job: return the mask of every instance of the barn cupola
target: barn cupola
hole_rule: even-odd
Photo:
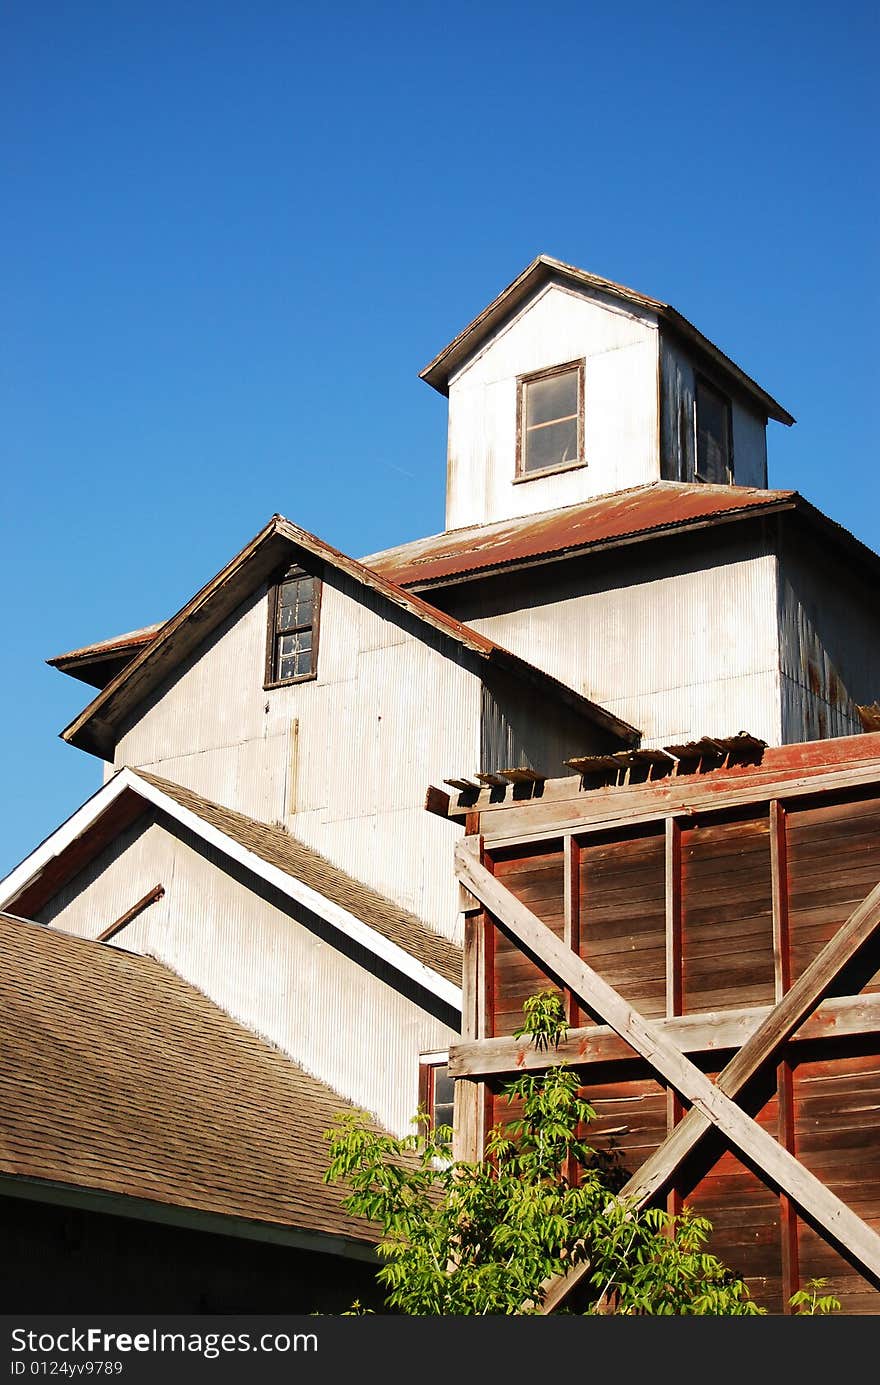
[[[795,419],[671,306],[548,257],[541,255],[421,372],[421,377],[449,399],[446,528],[452,529],[551,510],[657,480],[767,487],[766,423],[771,418],[790,426]]]

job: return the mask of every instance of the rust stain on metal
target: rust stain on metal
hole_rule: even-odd
[[[725,486],[658,481],[549,512],[439,534],[365,558],[364,563],[402,587],[427,583],[468,572],[507,566],[523,560],[565,554],[642,535],[775,507],[794,507],[796,491],[768,491],[747,487]]]
[[[152,642],[161,629],[164,621],[155,624],[87,645],[52,657],[46,660],[49,665],[55,667],[62,667],[70,663],[120,654],[129,650],[133,652]]]

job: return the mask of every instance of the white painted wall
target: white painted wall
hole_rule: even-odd
[[[81,937],[95,937],[158,882],[167,892],[113,939],[112,945],[156,957],[212,999],[219,1006],[343,1096],[375,1114],[390,1130],[407,1135],[418,1104],[418,1053],[447,1048],[455,1033],[397,987],[394,973],[378,964],[376,975],[326,941],[307,912],[295,904],[263,898],[228,869],[226,858],[162,815],[148,814],[128,829],[51,901],[38,917],[41,922]],[[120,1062],[138,1062],[134,1054],[120,1054]]]
[[[139,712],[116,745],[115,767],[143,768],[262,821],[285,824],[292,834],[352,875],[395,900],[450,938],[461,940],[452,857],[456,830],[423,810],[426,785],[478,768],[480,741],[480,678],[465,666],[451,642],[411,618],[342,575],[332,573],[323,585],[317,679],[267,691],[263,690],[268,598],[264,587],[225,623]],[[292,763],[294,718],[298,723],[296,764]]]
[[[658,330],[653,315],[598,293],[581,293],[551,282],[518,310],[449,381],[447,529],[555,509],[608,492],[659,479]],[[585,359],[585,467],[555,475],[537,476],[515,484],[516,376],[577,359]]]
[[[560,566],[558,577],[545,567],[534,590],[527,590],[529,576],[476,590],[450,599],[454,614],[643,730],[645,745],[671,744],[709,734],[728,736],[744,729],[774,745],[781,744],[780,677],[777,625],[777,562],[774,554],[745,542],[726,546],[721,553],[709,549],[650,560],[633,555],[628,571],[619,562]]]

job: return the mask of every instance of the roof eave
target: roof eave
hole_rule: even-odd
[[[458,570],[423,580],[416,579],[404,584],[408,590],[428,592],[529,568],[567,561],[660,538],[670,537],[722,524],[764,517],[795,509],[805,503],[795,491],[790,496],[773,502],[748,505],[706,516],[698,516],[589,542],[583,542],[545,552],[519,556],[489,565]],[[849,531],[841,530],[844,536]]]
[[[767,417],[791,427],[797,420],[730,358],[687,319],[675,309],[665,304],[660,310],[659,315],[664,323],[685,339],[718,368],[735,381],[739,388],[759,404]]]
[[[154,689],[158,681],[194,649],[235,610],[260,581],[268,580],[281,566],[292,545],[385,597],[388,601],[484,660],[507,654],[491,640],[335,548],[276,514],[259,534],[161,629],[154,640],[128,663],[60,735],[68,743],[108,760],[113,758],[118,721]],[[513,670],[531,680],[557,681],[512,655],[508,655]],[[591,716],[594,704],[581,698],[581,709]],[[563,694],[569,699],[580,696],[566,687]]]
[[[456,368],[497,324],[516,309],[533,291],[556,276],[566,278],[588,288],[611,294],[642,308],[657,312],[663,304],[633,290],[546,255],[539,255],[419,373],[420,377],[442,394],[448,395],[449,379]]]
[[[420,372],[420,378],[444,395],[448,396],[450,377],[498,324],[515,311],[532,292],[556,276],[584,288],[604,293],[652,313],[683,336],[729,376],[759,404],[768,417],[789,426],[795,422],[794,417],[673,307],[634,290],[545,255],[539,255]]]
[[[115,734],[113,726],[119,715],[133,708],[155,683],[163,666],[172,667],[229,616],[246,596],[256,580],[265,580],[277,569],[287,548],[287,536],[280,532],[281,517],[276,515],[245,547],[160,629],[155,638],[144,646],[109,682],[106,686],[59,735],[68,743],[105,759],[112,759]],[[181,638],[185,647],[181,652]]]

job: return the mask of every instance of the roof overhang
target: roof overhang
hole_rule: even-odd
[[[155,638],[138,652],[61,734],[64,740],[108,760],[113,757],[119,724],[262,583],[273,577],[283,565],[305,555],[351,577],[356,583],[383,596],[389,603],[483,660],[492,661],[530,684],[537,684],[576,709],[622,743],[635,744],[641,732],[612,713],[482,635],[277,514],[252,541],[159,630]]]
[[[70,879],[110,841],[151,807],[160,810],[206,843],[291,900],[307,909],[349,940],[358,944],[405,978],[460,1013],[462,1004],[461,989],[341,906],[252,851],[129,769],[122,769],[0,882],[0,910],[14,915],[23,910],[31,917]]]
[[[371,1243],[351,1237],[269,1222],[259,1222],[246,1218],[138,1197],[101,1188],[66,1183],[56,1180],[0,1174],[0,1195],[35,1202],[206,1232],[369,1262],[376,1262],[376,1251]]]
[[[634,545],[684,537],[712,529],[769,519],[802,527],[813,539],[817,533],[841,554],[848,568],[860,571],[872,584],[880,580],[880,556],[794,491],[772,491],[663,481],[615,493],[563,509],[446,532],[408,543],[365,558],[406,588],[429,596],[435,590],[551,564],[590,557]],[[712,491],[724,493],[717,509],[696,502],[709,499]],[[602,514],[595,518],[595,511],[611,511],[611,522]],[[676,492],[685,497],[679,505]],[[619,506],[623,516],[613,512]]]
[[[153,641],[165,622],[161,622],[46,659],[48,665],[94,687],[102,688],[144,647]]]
[[[555,282],[584,291],[606,295],[648,312],[683,339],[701,356],[721,371],[755,402],[766,416],[789,426],[795,422],[794,417],[673,307],[636,291],[545,255],[540,255],[420,372],[420,377],[444,395],[448,395],[450,378],[496,329],[505,322],[533,295],[549,283]]]

